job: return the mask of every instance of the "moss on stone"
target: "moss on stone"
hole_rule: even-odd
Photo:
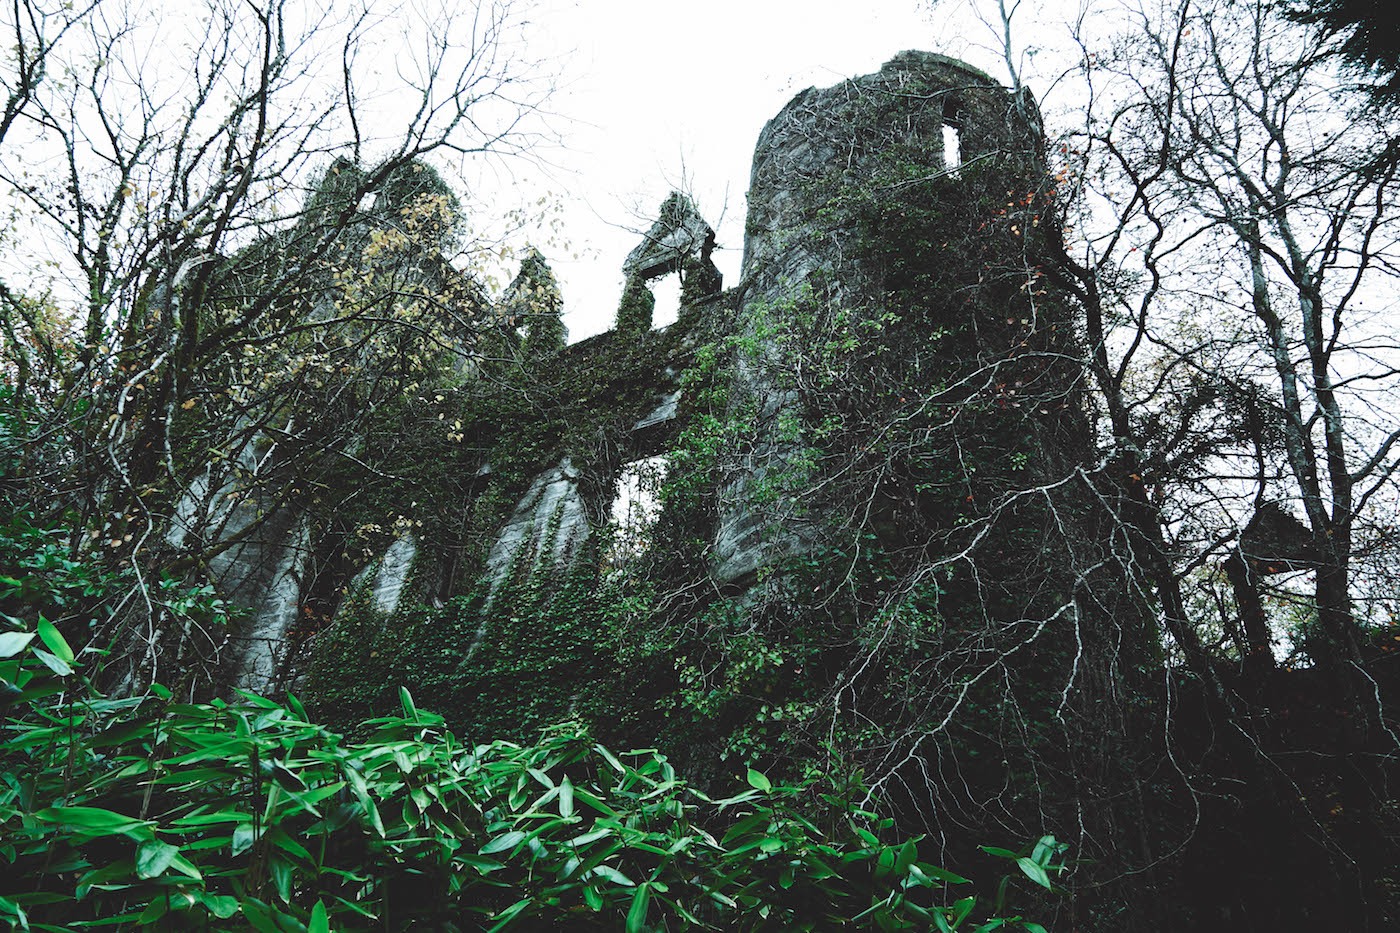
[[[638,276],[630,276],[626,281],[616,316],[614,331],[624,334],[634,334],[650,331],[653,325],[653,315],[656,301],[654,295],[644,282]]]

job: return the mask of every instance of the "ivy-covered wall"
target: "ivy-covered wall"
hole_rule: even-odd
[[[347,477],[345,483],[361,483],[370,502],[412,503],[400,533],[411,530],[421,544],[404,599],[389,617],[371,605],[368,580],[346,588],[327,625],[302,647],[303,692],[320,711],[349,726],[395,698],[398,683],[407,683],[467,734],[524,737],[563,718],[593,718],[613,702],[621,673],[615,658],[617,619],[636,602],[620,585],[619,569],[609,566],[609,512],[618,475],[627,463],[668,450],[675,418],[650,419],[679,388],[677,374],[688,370],[698,336],[724,315],[720,295],[689,305],[679,322],[664,330],[620,329],[548,354],[526,352],[492,366],[484,378],[472,379],[387,415],[389,424],[422,426],[371,437],[364,454],[380,475]],[[387,546],[395,531],[381,522],[374,525],[353,563],[363,567]],[[587,525],[583,533],[563,527],[575,505],[581,506]]]
[[[658,744],[704,780],[753,764],[780,775],[864,773],[872,796],[911,825],[979,827],[1010,837],[1078,825],[1092,839],[1116,846],[1146,805],[1114,790],[1155,748],[1151,726],[1159,688],[1141,678],[1141,646],[1161,643],[1132,568],[1118,563],[1112,493],[1098,487],[1074,308],[1040,267],[1056,230],[1035,105],[957,61],[906,52],[875,74],[800,95],[764,129],[755,157],[742,282],[723,293],[707,257],[713,241],[686,202],[675,201],[633,257],[615,331],[562,349],[552,275],[536,253],[523,265],[498,343],[473,372],[402,398],[334,484],[358,492],[320,527],[305,627],[288,667],[308,705],[346,726],[393,707],[401,683],[472,738],[529,737],[562,720],[581,720],[616,744]],[[658,516],[642,547],[613,548],[610,504],[627,463],[664,454],[667,472],[651,489]],[[353,577],[408,532],[418,552],[398,606],[386,614]],[[681,320],[663,331],[650,330],[648,276],[682,276]],[[962,157],[954,165],[943,145],[951,127]]]

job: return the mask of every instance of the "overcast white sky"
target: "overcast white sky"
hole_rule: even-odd
[[[801,90],[872,72],[902,49],[925,49],[959,57],[1005,81],[996,34],[973,14],[973,3],[995,12],[996,0],[624,0],[437,0],[470,21],[470,2],[503,3],[528,20],[525,44],[513,61],[541,61],[559,87],[548,106],[560,146],[534,148],[535,160],[477,160],[468,165],[440,166],[464,186],[466,209],[488,241],[509,227],[499,219],[510,209],[544,204],[556,207],[557,227],[509,234],[509,246],[541,248],[561,282],[571,341],[609,329],[622,288],[621,264],[672,189],[688,191],[719,236],[715,261],[731,286],[739,279],[746,192],[754,144],[763,125]],[[157,10],[138,0],[132,6],[140,27],[128,39],[140,81],[163,78],[176,103],[189,61],[199,57],[204,28],[196,6]],[[362,92],[384,78],[380,118],[367,121],[367,138],[397,139],[396,89],[413,71],[416,45],[395,46],[395,2],[380,5],[387,44],[366,45]],[[8,242],[13,277],[37,293],[64,285],[49,278],[67,261],[43,232]],[[1088,0],[1018,0],[1018,36],[1045,43],[1054,18],[1045,11],[1071,9]],[[339,25],[344,0],[309,0],[288,9]],[[423,15],[436,25],[432,0],[404,0],[417,15],[400,14],[408,32]],[[326,74],[311,79],[339,92],[339,64],[328,49]],[[658,312],[673,309],[678,282],[658,285]],[[494,278],[508,281],[518,265],[508,257]],[[51,141],[24,153],[25,160],[48,147],[61,156]],[[88,127],[100,146],[102,126]]]
[[[968,17],[959,0],[945,0],[935,9],[925,0],[869,0],[862,4],[821,0],[710,0],[681,3],[668,0],[543,0],[535,14],[533,49],[558,64],[563,86],[552,102],[566,146],[548,156],[556,167],[547,174],[522,170],[510,184],[523,200],[550,191],[562,198],[563,244],[535,235],[562,284],[571,341],[609,328],[622,287],[621,263],[671,188],[685,186],[719,235],[716,260],[730,285],[738,280],[745,202],[753,145],[762,126],[798,91],[874,71],[901,49],[920,48],[957,55],[999,77],[1004,71],[990,52],[987,28]]]

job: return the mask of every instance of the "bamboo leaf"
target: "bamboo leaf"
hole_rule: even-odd
[[[148,879],[161,876],[181,851],[176,846],[154,839],[144,842],[139,846],[136,860],[137,876],[143,879]]]
[[[57,629],[51,622],[41,615],[38,620],[37,633],[40,638],[53,654],[68,665],[72,665],[75,660],[74,652]]]
[[[24,632],[6,632],[0,634],[0,658],[7,658],[16,656],[27,647],[32,640],[36,637],[34,633]]]
[[[72,826],[92,836],[125,835],[134,838],[150,838],[152,822],[134,819],[102,808],[78,806],[47,808],[36,813],[35,817],[42,821]]]
[[[641,933],[645,928],[645,924],[650,898],[650,884],[643,883],[637,887],[633,896],[625,925],[626,933]]]

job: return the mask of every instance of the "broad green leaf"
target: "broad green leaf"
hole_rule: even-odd
[[[312,910],[307,928],[308,933],[330,933],[330,927],[327,909],[322,901],[318,899]]]
[[[1030,858],[1025,857],[1016,859],[1018,867],[1033,881],[1048,890],[1052,888],[1051,882],[1044,868]]]
[[[269,871],[281,902],[285,904],[291,904],[291,890],[294,873],[293,865],[284,859],[274,858],[269,861]]]
[[[773,789],[770,781],[764,774],[750,767],[747,773],[747,781],[751,787],[763,792],[769,792]]]
[[[142,842],[138,849],[136,860],[137,876],[143,879],[155,878],[163,874],[180,852],[179,847],[154,839]]]
[[[240,821],[247,821],[252,818],[247,814],[228,811],[219,811],[211,813],[193,814],[175,819],[170,823],[175,826],[194,828],[225,823],[236,823]]]
[[[767,814],[756,814],[744,818],[735,823],[725,834],[723,838],[726,845],[739,839],[750,832],[761,829],[766,830],[770,820]]]
[[[267,835],[270,842],[275,846],[307,862],[312,862],[312,856],[308,850],[289,836],[287,832],[279,826],[271,830]]]
[[[495,917],[498,922],[489,929],[487,933],[495,933],[506,928],[514,919],[532,903],[532,898],[527,896],[508,907]]]
[[[432,803],[432,799],[424,788],[415,787],[410,789],[410,797],[420,813],[425,812]]]
[[[35,648],[32,653],[47,667],[54,673],[61,677],[67,677],[73,673],[73,669],[59,657],[41,649]]]
[[[454,862],[472,867],[480,874],[485,875],[492,871],[500,870],[504,867],[503,863],[468,852],[458,850],[452,857]]]
[[[877,879],[883,878],[889,875],[893,871],[897,857],[896,853],[893,849],[885,848],[879,852],[876,868],[876,875]]]
[[[591,808],[610,817],[617,818],[618,812],[601,798],[583,787],[575,787],[574,792],[575,798]]]
[[[74,652],[63,637],[52,623],[41,615],[37,625],[37,633],[40,638],[53,654],[68,665],[72,665],[75,659]]]
[[[285,697],[287,705],[300,721],[307,723],[311,721],[308,716],[304,707],[296,696],[289,694]]]
[[[931,878],[951,884],[970,884],[970,880],[944,868],[926,863],[920,863],[912,867],[911,871],[915,868]]]
[[[24,910],[15,902],[6,898],[0,897],[0,917],[13,917],[20,930],[28,930],[30,928],[27,916]]]
[[[634,887],[635,883],[620,871],[608,865],[597,865],[592,871],[594,875],[607,879],[625,887]]]
[[[256,839],[254,827],[251,823],[241,823],[234,829],[231,839],[231,855],[236,858],[251,848]]]
[[[910,839],[900,848],[895,865],[895,870],[896,874],[902,875],[906,874],[910,866],[913,865],[917,857],[917,848],[915,840]]]
[[[632,899],[625,926],[626,933],[638,933],[646,929],[645,924],[650,898],[650,885],[644,882],[637,887]]]
[[[171,860],[171,867],[172,867],[196,881],[203,881],[203,876],[197,867],[183,856],[177,853]]]
[[[0,634],[0,658],[14,657],[24,650],[35,637],[35,633],[23,632],[6,632]]]
[[[566,774],[562,779],[560,784],[559,801],[559,811],[561,816],[566,817],[572,816],[574,812],[574,789],[572,783]]]
[[[354,901],[348,900],[337,895],[335,899],[342,907],[358,916],[370,921],[376,921],[379,919],[377,915],[361,904]],[[362,884],[368,879],[362,878],[351,878]],[[346,875],[347,879],[352,876]]]
[[[72,826],[92,835],[125,835],[134,839],[146,839],[152,836],[151,830],[152,822],[136,820],[121,814],[99,808],[79,806],[75,807],[53,807],[36,812],[35,817],[42,821]]]
[[[490,841],[478,851],[480,855],[488,855],[513,849],[517,845],[526,839],[526,833],[519,831],[510,831]]]
[[[142,929],[153,925],[170,910],[170,902],[165,898],[158,898],[151,901],[136,920]]]
[[[140,882],[133,877],[134,862],[126,859],[120,859],[101,868],[87,873],[78,880],[73,892],[80,901],[94,888],[106,891],[119,891],[135,886]],[[27,902],[33,903],[32,898],[26,898]]]
[[[244,898],[240,904],[243,915],[251,926],[260,933],[286,933],[287,930],[296,928],[282,923],[286,916],[272,907],[258,900],[250,898]]]
[[[269,776],[285,789],[292,791],[303,792],[308,789],[306,784],[300,776],[277,760],[264,760],[261,764],[261,768],[264,774]]]
[[[600,839],[615,835],[617,830],[610,826],[605,826],[600,828],[596,828],[566,841],[566,844],[576,848],[587,845]]]
[[[196,891],[195,896],[213,915],[221,919],[228,919],[238,912],[239,906],[238,900],[231,896],[210,894],[202,891]]]
[[[168,759],[167,764],[174,765],[210,761],[226,761],[232,764],[236,763],[240,769],[246,768],[244,761],[251,751],[251,743],[245,738],[230,738],[226,736],[210,737],[179,734],[181,738],[198,747],[193,750]]]
[[[961,924],[975,908],[977,900],[975,896],[969,896],[958,900],[952,906],[952,925],[955,927]]]
[[[626,768],[612,752],[601,745],[595,745],[594,750],[598,752],[613,769],[620,773],[625,773]]]

